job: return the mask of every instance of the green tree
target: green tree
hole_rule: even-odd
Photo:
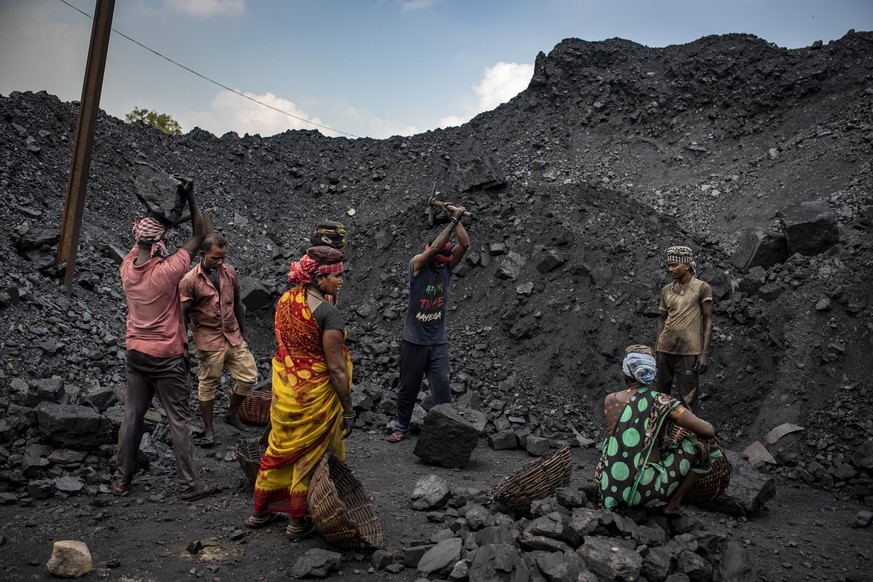
[[[156,128],[162,132],[169,135],[182,135],[182,129],[180,124],[167,114],[162,114],[143,108],[135,107],[132,111],[124,117],[127,122],[134,122],[139,121]]]

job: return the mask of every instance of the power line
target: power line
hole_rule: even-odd
[[[335,129],[306,119],[257,100],[208,77],[168,57],[121,32],[112,27],[112,31],[144,49],[189,72],[217,86],[260,105],[290,117],[311,125],[344,135],[356,138],[360,138],[361,136]],[[89,18],[93,20],[93,16],[83,11],[65,0],[58,0],[62,3],[79,12]]]

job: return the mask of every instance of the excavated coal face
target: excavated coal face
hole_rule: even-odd
[[[92,405],[101,411],[100,434],[109,434],[118,419],[110,391],[122,392],[125,307],[117,263],[131,245],[130,223],[142,213],[131,175],[138,161],[194,178],[198,200],[229,240],[229,260],[243,277],[253,352],[266,379],[273,348],[272,305],[285,288],[288,265],[305,249],[312,228],[319,220],[342,220],[349,230],[347,276],[339,304],[347,320],[357,392],[367,397],[369,427],[379,430],[390,419],[397,373],[397,344],[405,311],[407,263],[439,230],[428,225],[426,201],[433,185],[474,214],[466,223],[473,243],[453,285],[448,321],[455,391],[476,394],[489,418],[488,433],[507,418],[523,419],[531,433],[556,439],[601,438],[602,397],[620,384],[619,359],[626,344],[654,341],[659,287],[667,280],[662,250],[676,243],[694,248],[700,278],[711,282],[716,298],[711,368],[704,378],[699,413],[713,423],[730,447],[740,450],[785,421],[805,427],[769,448],[781,464],[770,472],[860,499],[872,479],[873,408],[863,392],[873,374],[873,343],[871,218],[873,214],[873,33],[852,33],[825,46],[787,51],[747,34],[706,38],[657,50],[625,41],[586,42],[570,38],[538,58],[532,84],[514,99],[460,127],[383,140],[326,138],[315,131],[290,131],[271,137],[210,134],[197,128],[178,138],[100,115],[73,293],[65,294],[60,271],[53,264],[78,106],[43,93],[16,93],[0,99],[0,220],[6,226],[0,240],[0,349],[0,483],[9,491],[21,490],[27,481],[14,477],[13,444],[49,440],[28,410],[42,399]],[[93,453],[109,468],[113,449],[109,436]],[[183,225],[173,239],[178,245],[190,232]],[[44,380],[38,399],[29,384]]]

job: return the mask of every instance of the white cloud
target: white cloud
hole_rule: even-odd
[[[247,99],[227,90],[218,93],[212,102],[208,111],[191,111],[179,116],[178,120],[186,132],[197,126],[219,136],[230,131],[268,136],[291,129],[316,129],[325,135],[331,137],[356,135],[382,139],[396,135],[407,136],[419,133],[424,129],[412,124],[406,124],[378,117],[366,110],[347,103],[335,103],[329,111],[331,119],[327,122],[303,110],[293,102],[270,93],[259,95],[246,92]],[[534,65],[499,62],[493,66],[485,68],[480,82],[472,87],[472,94],[468,96],[470,104],[463,113],[444,117],[437,122],[437,128],[462,125],[479,113],[489,110],[511,99],[527,87],[533,74]],[[254,103],[251,98],[269,105],[274,109]],[[332,131],[321,126],[328,126],[337,131]],[[310,103],[307,107],[315,107],[316,103]],[[328,114],[322,105],[322,114]],[[293,118],[281,112],[291,113]]]
[[[484,79],[473,89],[479,98],[479,112],[492,109],[505,102],[509,101],[528,86],[534,71],[534,66],[529,64],[508,63],[500,62],[492,67],[486,68]]]
[[[194,15],[207,17],[220,14],[238,15],[244,12],[246,7],[246,0],[165,0],[165,6],[170,9],[175,11]]]
[[[435,4],[436,0],[402,0],[400,3],[402,13],[403,12],[428,9]]]
[[[483,79],[472,88],[477,97],[477,102],[461,115],[453,115],[444,117],[439,120],[439,127],[455,126],[463,124],[479,113],[493,109],[499,105],[508,101],[528,87],[534,71],[534,66],[530,64],[509,63],[499,62],[491,67],[485,67]]]
[[[271,93],[261,95],[245,92],[248,99],[224,89],[212,100],[210,111],[195,111],[187,112],[180,117],[179,121],[186,132],[197,126],[219,136],[230,131],[268,136],[291,129],[317,129],[326,135],[334,134],[311,123],[324,124],[321,120],[302,111],[291,101],[276,96]],[[275,108],[271,109],[250,100],[254,99]],[[289,116],[279,111],[290,113],[296,117]]]

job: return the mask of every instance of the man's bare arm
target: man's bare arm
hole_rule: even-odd
[[[464,226],[460,221],[460,217],[456,216],[458,219],[455,229],[455,233],[457,238],[458,244],[452,249],[452,257],[451,268],[453,269],[458,265],[469,248],[470,242],[468,234]],[[458,210],[463,210],[463,208],[459,208]]]
[[[237,320],[238,325],[242,336],[245,341],[248,341],[245,326],[245,309],[239,294],[236,294],[234,300],[234,314]]]

